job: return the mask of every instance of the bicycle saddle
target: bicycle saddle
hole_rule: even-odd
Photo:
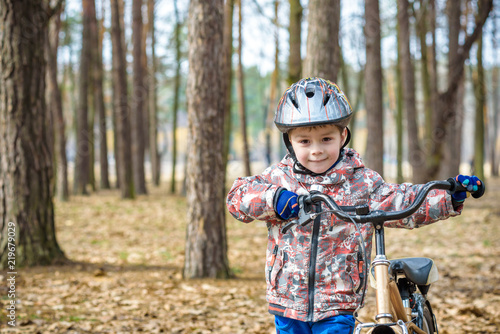
[[[399,273],[403,273],[408,280],[418,285],[426,286],[431,284],[437,281],[439,277],[438,271],[432,259],[428,258],[418,257],[411,258],[395,259],[390,261],[389,271],[394,277]]]
[[[417,285],[422,289],[437,281],[439,277],[438,270],[431,258],[416,257],[414,258],[406,258],[390,260],[390,265],[388,270],[391,275],[395,277],[399,273],[403,273],[407,279]],[[374,267],[372,267],[370,271],[370,283],[373,288],[376,288],[375,282],[376,282],[374,275]]]

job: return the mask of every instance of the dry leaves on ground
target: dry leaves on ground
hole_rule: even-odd
[[[186,204],[183,198],[166,194],[166,189],[153,189],[149,196],[130,201],[119,200],[117,192],[103,191],[88,197],[73,197],[69,203],[56,203],[57,234],[59,242],[67,257],[73,261],[71,265],[20,269],[16,287],[18,294],[18,326],[14,329],[6,326],[6,298],[2,298],[1,333],[19,332],[30,333],[274,333],[273,317],[267,313],[265,297],[264,262],[267,237],[265,225],[259,222],[247,225],[228,218],[229,260],[237,278],[229,280],[182,280],[181,272],[184,258],[184,242],[186,223]],[[500,180],[490,180],[487,195],[481,200],[468,199],[464,213],[459,217],[416,230],[386,230],[387,252],[390,257],[427,256],[436,260],[440,273],[440,279],[431,289],[429,295],[440,326],[440,333],[496,333],[500,331],[500,208],[498,204]],[[374,311],[374,292],[370,290],[361,317],[369,322]],[[6,279],[5,274],[0,273],[3,286]]]

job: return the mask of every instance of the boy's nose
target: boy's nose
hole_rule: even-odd
[[[315,155],[320,154],[323,152],[323,151],[320,145],[313,145],[311,148],[311,153]]]

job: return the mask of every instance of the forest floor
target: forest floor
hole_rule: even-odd
[[[166,188],[150,189],[150,196],[141,196],[132,201],[120,200],[117,191],[102,191],[87,197],[73,197],[69,203],[56,202],[57,240],[67,256],[73,263],[69,265],[28,268],[19,269],[16,283],[17,303],[17,328],[6,326],[6,291],[1,290],[0,333],[6,333],[224,333],[274,333],[273,317],[266,312],[264,268],[266,244],[266,229],[264,223],[243,224],[228,216],[227,225],[230,265],[237,278],[226,280],[183,280],[181,275],[184,258],[184,243],[186,231],[186,200],[179,196],[168,195]],[[440,334],[463,333],[500,333],[500,179],[488,181],[488,191],[481,200],[468,199],[463,214],[459,217],[416,230],[387,229],[386,233],[388,257],[421,256],[431,257],[436,261],[441,279],[431,287],[429,295],[440,326]],[[365,307],[361,312],[363,321],[371,321],[369,314],[374,314],[374,292],[370,287]],[[6,272],[0,272],[0,286],[6,286]]]

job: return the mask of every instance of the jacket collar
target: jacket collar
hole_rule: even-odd
[[[284,172],[301,183],[311,185],[313,184],[330,185],[342,183],[353,175],[357,168],[365,167],[358,153],[354,150],[346,147],[343,151],[343,156],[336,166],[322,175],[316,176],[305,174],[301,174],[293,172],[293,166],[294,162],[291,156],[288,153],[284,158],[281,163],[285,165]]]

